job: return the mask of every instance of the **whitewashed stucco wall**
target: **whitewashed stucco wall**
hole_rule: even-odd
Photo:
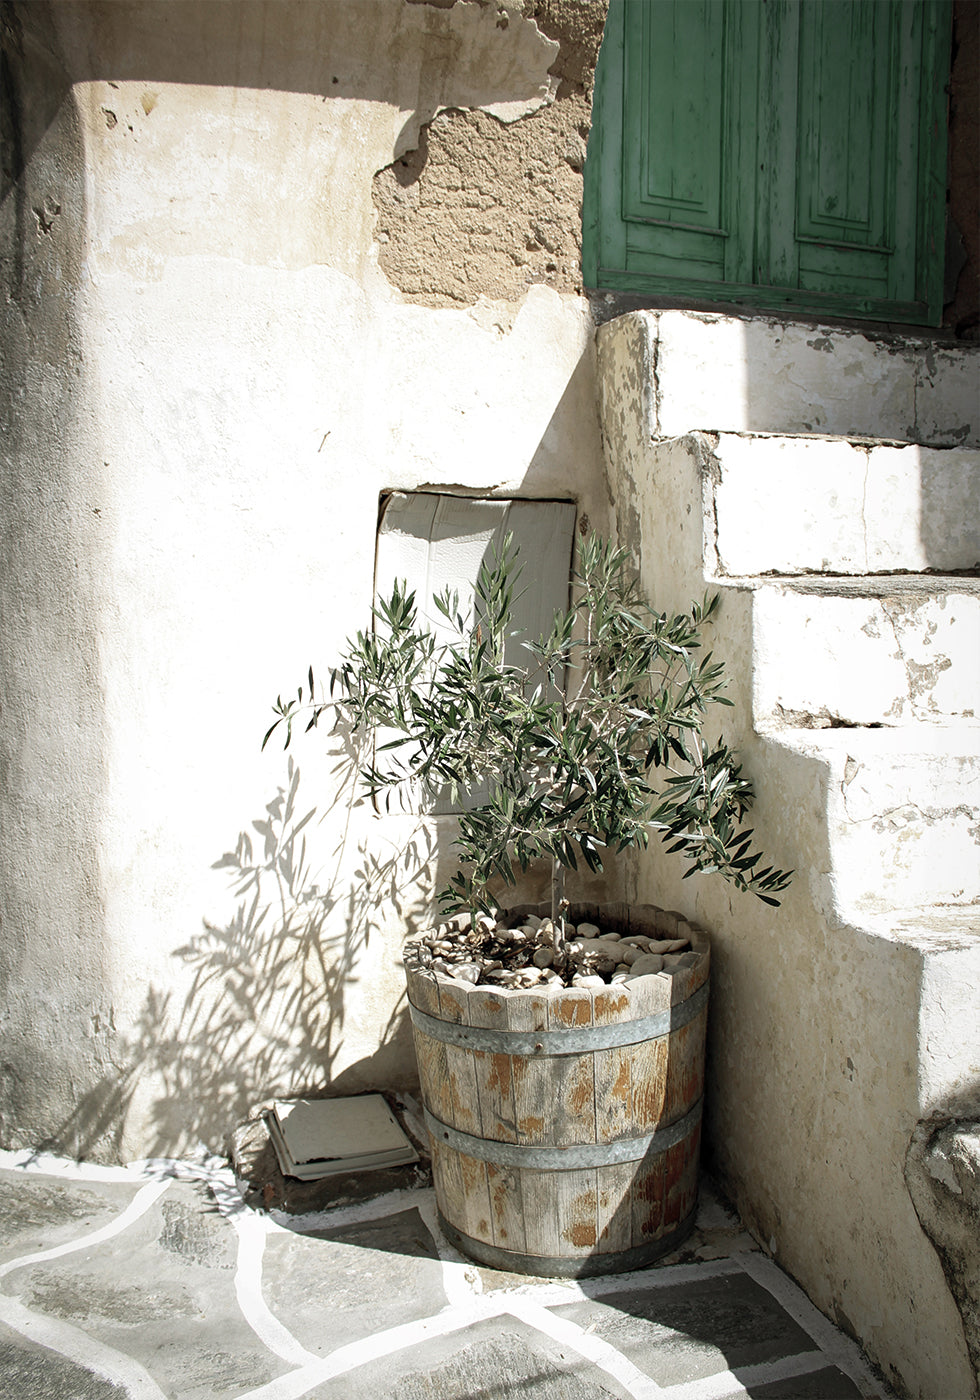
[[[3,332],[15,351],[2,385],[7,422],[4,606],[18,624],[6,634],[4,876],[5,1077],[0,1096],[5,1146],[51,1141],[65,1151],[97,1157],[175,1151],[199,1138],[213,1148],[258,1099],[304,1088],[394,1086],[413,1080],[397,950],[443,870],[431,869],[420,897],[397,887],[431,848],[444,854],[448,828],[351,809],[324,741],[258,752],[276,693],[299,683],[311,661],[325,672],[345,636],[368,619],[379,492],[421,486],[573,498],[599,527],[607,505],[594,403],[591,322],[585,300],[537,285],[516,302],[437,310],[408,304],[377,268],[370,184],[440,108],[476,106],[514,122],[552,99],[554,45],[515,10],[504,28],[478,4],[445,10],[393,0],[311,0],[303,4],[166,5],[62,3],[38,8],[22,36],[23,178],[5,205],[7,245],[19,249],[21,279],[9,294]],[[292,824],[313,813],[292,845],[276,822],[292,786]],[[384,866],[365,884],[366,861]]]

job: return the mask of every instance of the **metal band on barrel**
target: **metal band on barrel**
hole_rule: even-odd
[[[411,1018],[418,1030],[445,1044],[496,1054],[557,1056],[577,1054],[635,1044],[658,1038],[682,1027],[698,1016],[708,1000],[708,983],[706,982],[684,1001],[652,1016],[592,1027],[534,1031],[521,1031],[474,1027],[442,1020],[425,1013],[410,1003]]]
[[[425,1109],[424,1114],[429,1131],[435,1141],[446,1145],[464,1155],[503,1166],[545,1170],[572,1170],[638,1161],[666,1150],[685,1139],[699,1125],[703,1102],[700,1098],[692,1109],[682,1118],[646,1136],[620,1139],[606,1143],[578,1144],[566,1147],[528,1146],[477,1137],[457,1130],[443,1123]]]

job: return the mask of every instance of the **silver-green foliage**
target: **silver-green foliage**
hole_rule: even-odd
[[[375,626],[348,641],[341,663],[331,672],[330,699],[315,699],[313,670],[293,701],[277,700],[275,720],[264,742],[283,724],[289,745],[294,720],[309,712],[308,730],[328,714],[374,744],[372,760],[362,768],[361,778],[375,801],[388,802],[394,789],[409,789],[429,801],[448,790],[454,800],[478,788],[486,798],[461,813],[455,847],[461,867],[439,897],[445,911],[490,909],[489,881],[515,882],[515,871],[544,856],[563,868],[601,870],[605,853],[647,843],[652,831],[690,863],[686,874],[714,872],[773,906],[791,874],[765,865],[742,822],[753,796],[728,745],[705,740],[706,719],[713,705],[728,705],[722,664],[700,652],[702,627],[717,607],[717,596],[673,618],[654,611],[641,596],[626,553],[593,536],[580,547],[572,607],[557,615],[549,637],[522,638],[527,664],[511,665],[504,658],[519,575],[517,552],[508,538],[500,555],[480,569],[473,620],[461,614],[458,596],[447,591],[432,600],[446,622],[449,640],[441,642],[419,618],[414,594],[399,586],[375,608]]]

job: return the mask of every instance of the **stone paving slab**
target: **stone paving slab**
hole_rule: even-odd
[[[859,1353],[756,1247],[732,1214],[706,1191],[695,1231],[681,1250],[647,1271],[579,1282],[539,1280],[478,1267],[457,1255],[437,1228],[433,1192],[424,1184],[351,1201],[318,1213],[269,1212],[246,1205],[234,1175],[223,1161],[147,1164],[139,1170],[88,1167],[0,1152],[0,1396],[8,1400],[399,1400],[721,1400],[743,1395],[762,1400],[892,1400]]]
[[[35,1400],[129,1400],[126,1388],[104,1380],[87,1369],[42,1346],[34,1345],[4,1327],[0,1327],[0,1395]]]
[[[203,1184],[174,1180],[122,1233],[62,1255],[29,1263],[7,1275],[2,1286],[32,1314],[79,1331],[111,1351],[129,1357],[154,1378],[164,1393],[186,1400],[216,1400],[237,1395],[286,1368],[265,1348],[242,1317],[235,1290],[238,1241]],[[62,1207],[65,1195],[84,1200],[84,1187],[66,1182],[58,1199]],[[77,1231],[80,1244],[87,1231]]]
[[[432,1237],[417,1209],[410,1209],[333,1230],[317,1230],[304,1235],[288,1229],[277,1232],[267,1238],[264,1262],[267,1302],[275,1315],[289,1318],[290,1331],[315,1355],[357,1341],[379,1330],[412,1322],[439,1312],[447,1303],[442,1266]],[[373,1300],[373,1306],[365,1307],[367,1298]]]
[[[311,1391],[309,1400],[376,1400],[380,1397],[397,1396],[397,1400],[489,1400],[493,1397],[534,1400],[630,1400],[630,1392],[600,1372],[585,1358],[569,1353],[512,1316],[481,1321],[391,1359],[369,1363]]]
[[[556,1312],[611,1343],[661,1386],[672,1386],[710,1376],[720,1371],[756,1366],[788,1356],[813,1351],[813,1341],[764,1288],[740,1271],[639,1290],[631,1288],[560,1308]]]
[[[3,1172],[0,1194],[0,1263],[74,1239],[114,1220],[131,1202],[142,1183],[139,1179],[128,1182],[83,1181],[47,1176],[28,1176]]]

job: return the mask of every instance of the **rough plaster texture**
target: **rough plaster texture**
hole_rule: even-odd
[[[519,299],[530,285],[545,284],[563,292],[581,292],[580,240],[583,169],[591,115],[591,84],[606,11],[606,0],[527,0],[522,11],[498,7],[498,26],[527,25],[532,18],[553,41],[555,100],[521,123],[505,124],[492,111],[445,111],[421,132],[418,145],[374,177],[380,267],[408,299],[429,306],[471,305],[482,299],[510,302]]]
[[[944,1121],[980,1081],[980,1040],[975,1009],[980,953],[977,913],[977,730],[964,712],[969,680],[951,677],[970,650],[941,629],[950,608],[969,626],[976,594],[949,581],[931,593],[927,579],[726,580],[715,557],[715,491],[726,468],[713,427],[765,461],[773,439],[735,434],[770,432],[787,444],[811,412],[828,423],[844,402],[838,383],[805,378],[796,404],[784,396],[823,331],[798,327],[801,366],[788,355],[770,396],[750,357],[738,391],[721,375],[718,413],[707,422],[673,420],[668,438],[655,437],[674,379],[654,317],[643,314],[609,324],[599,334],[601,416],[620,538],[636,552],[645,584],[660,608],[683,607],[707,586],[723,590],[712,649],[733,660],[733,734],[758,795],[752,825],[771,860],[798,873],[779,910],[772,910],[711,880],[683,880],[680,860],[653,849],[634,866],[634,895],[678,907],[713,931],[713,986],[705,1144],[754,1231],[818,1304],[866,1346],[901,1393],[924,1397],[973,1394],[975,1382],[960,1312],[940,1256],[924,1233],[906,1182],[906,1153],[920,1120]],[[865,363],[869,383],[853,372],[847,389],[857,407],[889,392],[875,344],[827,331],[826,363]],[[705,335],[704,365],[720,341],[753,333],[712,318],[667,313],[673,345]],[[750,522],[759,573],[778,567],[784,542],[778,494],[774,513],[765,501]],[[915,495],[892,503],[899,534],[919,516]],[[925,676],[927,640],[953,663]],[[924,374],[911,352],[891,358],[899,373]],[[849,443],[817,443],[821,474],[828,470],[823,448],[852,452]],[[842,528],[855,529],[851,510],[837,513]],[[804,499],[814,474],[799,473]]]
[[[594,400],[592,325],[585,301],[536,285],[505,305],[440,310],[406,304],[377,266],[371,183],[444,107],[519,127],[554,96],[555,43],[515,10],[504,27],[496,7],[408,5],[387,0],[171,3],[17,5],[6,10],[4,126],[15,160],[4,176],[1,412],[3,421],[3,803],[0,846],[4,891],[2,1137],[5,1146],[55,1144],[71,1155],[129,1157],[221,1142],[254,1102],[296,1091],[406,1085],[414,1076],[398,955],[403,936],[431,913],[431,892],[446,880],[451,822],[380,817],[342,782],[343,746],[324,741],[258,752],[275,694],[333,661],[345,636],[369,617],[379,493],[425,486],[572,499],[600,527],[607,507]]]
[[[882,579],[874,592],[849,597],[835,578],[794,587],[781,584],[757,593],[753,616],[753,715],[756,728],[902,725],[912,722],[980,724],[980,590],[972,580],[953,583],[942,591],[926,582],[914,588],[908,580]]]

